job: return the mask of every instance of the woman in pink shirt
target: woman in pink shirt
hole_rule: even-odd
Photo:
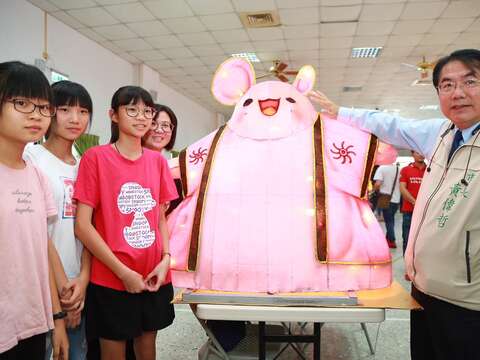
[[[90,281],[86,298],[87,314],[86,326],[88,336],[100,338],[100,344],[102,359],[125,359],[125,340],[133,338],[136,357],[155,360],[155,341],[157,331],[171,324],[174,317],[173,307],[170,303],[173,293],[169,272],[170,258],[166,221],[162,204],[177,198],[177,192],[166,161],[160,153],[142,147],[141,139],[151,127],[155,112],[153,100],[148,92],[140,87],[126,86],[117,90],[113,96],[110,113],[112,130],[111,143],[89,149],[82,157],[76,184],[74,197],[78,202],[76,225],[76,235],[93,255]]]

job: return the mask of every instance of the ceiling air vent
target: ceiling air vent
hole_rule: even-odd
[[[243,24],[247,28],[253,28],[270,27],[279,26],[280,24],[279,18],[278,14],[274,11],[261,11],[263,12],[258,12],[240,13],[240,18]]]
[[[344,92],[358,92],[362,90],[362,86],[344,86],[342,90]]]

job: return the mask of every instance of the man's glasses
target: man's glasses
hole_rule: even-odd
[[[479,80],[475,78],[468,78],[457,82],[448,80],[441,83],[437,88],[440,94],[449,94],[453,92],[457,87],[458,86],[462,89],[475,89],[479,87],[480,85],[480,80]]]
[[[143,114],[146,119],[153,119],[156,113],[156,112],[153,108],[147,107],[141,111],[138,107],[134,106],[126,106],[125,109],[128,116],[133,117],[137,117],[140,113],[144,113]]]
[[[56,108],[48,104],[36,104],[28,100],[24,99],[12,99],[6,101],[12,103],[13,103],[14,109],[20,113],[29,114],[33,113],[38,107],[39,112],[42,116],[49,117],[53,117],[56,113]]]
[[[162,122],[158,123],[157,121],[152,121],[152,124],[151,129],[154,131],[160,130],[161,132],[168,133],[172,132],[174,128],[174,126],[172,123],[166,122]]]

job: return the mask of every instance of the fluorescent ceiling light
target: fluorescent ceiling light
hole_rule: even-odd
[[[438,110],[439,106],[437,105],[422,105],[418,108],[421,110]]]
[[[351,54],[352,58],[375,58],[379,56],[382,49],[382,47],[359,47],[357,48],[352,48],[352,50]]]
[[[422,79],[422,78],[418,79],[417,79],[412,82],[411,86],[432,86],[432,82],[431,79],[427,78]]]
[[[51,82],[52,84],[56,82],[65,80],[69,80],[69,76],[65,74],[64,74],[52,69],[51,72]]]
[[[260,62],[260,60],[255,53],[247,52],[243,53],[241,53],[231,54],[232,57],[245,58],[249,60],[251,62]]]

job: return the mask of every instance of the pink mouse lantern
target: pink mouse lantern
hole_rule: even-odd
[[[277,81],[268,81],[256,84],[253,67],[247,60],[232,58],[220,65],[212,81],[213,96],[223,104],[236,106],[233,115],[226,125],[186,148],[180,155],[179,163],[185,199],[168,217],[174,286],[187,288],[250,292],[268,292],[339,291],[382,288],[390,285],[392,279],[391,258],[384,235],[366,200],[368,183],[374,165],[394,162],[397,153],[388,145],[380,147],[376,137],[318,114],[306,95],[315,83],[315,70],[310,66],[302,66],[293,85]]]

